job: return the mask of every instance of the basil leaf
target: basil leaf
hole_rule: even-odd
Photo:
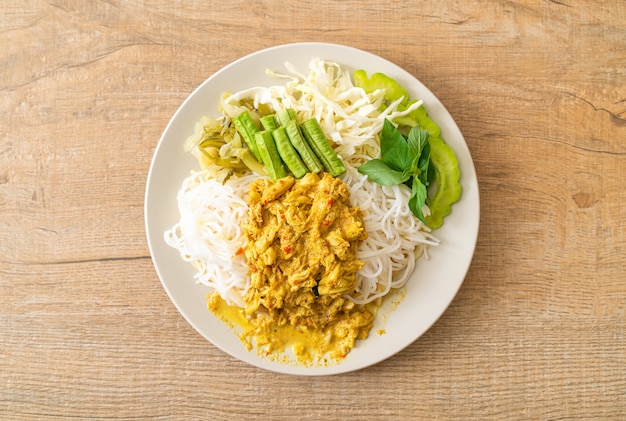
[[[432,163],[432,160],[430,160],[428,168],[427,179],[429,187],[436,178],[436,171],[435,167]]]
[[[430,184],[429,170],[430,162],[430,143],[426,143],[426,144],[423,148],[420,156],[417,163],[417,167],[419,170],[419,177],[421,182],[427,186]]]
[[[409,148],[406,140],[403,134],[386,118],[384,122],[380,140],[381,150],[381,159],[391,169],[402,172],[411,166],[411,160],[409,156]]]
[[[385,186],[401,184],[409,179],[410,175],[405,174],[401,171],[396,171],[385,164],[382,160],[377,159],[373,159],[363,164],[358,168],[358,172],[362,174],[367,175],[370,179],[378,184]]]
[[[425,217],[422,212],[422,208],[425,203],[427,195],[427,190],[425,185],[420,181],[418,177],[414,177],[412,185],[412,193],[409,199],[408,205],[412,213],[421,221],[426,224]]]
[[[422,130],[419,126],[414,126],[410,131],[407,139],[408,147],[408,151],[410,159],[412,160],[421,155],[424,148],[428,143],[428,133],[426,130]]]

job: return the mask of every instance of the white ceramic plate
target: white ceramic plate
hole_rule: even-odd
[[[321,43],[299,43],[279,46],[260,51],[237,60],[211,76],[188,97],[169,122],[157,146],[148,176],[145,200],[145,222],[148,242],[154,264],[161,282],[175,306],[183,316],[202,336],[232,356],[255,366],[278,372],[302,375],[326,375],[353,371],[379,362],[399,352],[426,332],[448,307],[464,280],[474,252],[479,224],[479,195],[475,169],[465,141],[455,122],[440,101],[419,81],[400,67],[371,53],[345,46]],[[284,83],[283,79],[269,78],[265,73],[266,68],[285,73],[284,62],[289,61],[304,74],[308,73],[308,65],[313,58],[335,61],[350,70],[365,69],[367,73],[382,72],[395,79],[408,91],[411,97],[422,99],[431,117],[441,128],[442,136],[455,151],[461,170],[462,197],[436,234],[442,244],[430,250],[430,260],[419,260],[416,270],[408,283],[404,300],[392,311],[380,310],[386,317],[378,317],[368,339],[360,340],[344,361],[326,366],[311,368],[271,361],[257,355],[255,351],[248,351],[234,333],[208,310],[206,302],[207,288],[194,283],[192,267],[180,258],[177,251],[164,242],[163,233],[179,220],[176,196],[183,180],[194,169],[199,169],[196,159],[183,150],[183,143],[193,131],[194,123],[204,115],[218,115],[217,107],[219,95],[226,90],[232,92],[254,86],[270,86]],[[383,327],[387,334],[379,335],[376,331]]]

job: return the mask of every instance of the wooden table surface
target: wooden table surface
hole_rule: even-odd
[[[230,2],[39,1],[5,0],[0,5],[0,419],[17,420],[88,419],[445,419],[626,420],[626,14],[626,1],[404,1]],[[333,42],[367,50],[401,65],[428,86],[449,110],[465,136],[477,170],[481,196],[480,231],[474,259],[464,283],[448,310],[426,334],[395,356],[372,367],[343,375],[306,378],[271,373],[242,363],[213,346],[191,328],[171,303],[155,272],[146,241],[143,206],[147,173],[159,137],[179,105],[203,80],[237,58],[266,47],[301,41]]]

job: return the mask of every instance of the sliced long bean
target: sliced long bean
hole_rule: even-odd
[[[276,119],[274,114],[269,114],[271,115],[267,115],[260,118],[260,121],[264,129],[272,131],[278,128],[278,123]]]
[[[314,118],[302,122],[302,131],[306,139],[313,150],[318,157],[327,172],[334,176],[342,175],[346,171],[343,163],[332,147],[318,121]]]
[[[288,137],[285,127],[281,126],[271,132],[274,139],[278,153],[280,157],[295,178],[301,178],[309,171],[301,159]]]
[[[250,115],[248,111],[244,111],[232,120],[235,127],[251,151],[254,156],[257,160],[262,161],[256,141],[255,134],[259,132],[260,130]]]
[[[290,120],[295,120],[297,121],[297,115],[294,109],[290,108],[285,108],[287,109],[281,109],[276,112],[276,119],[281,126],[286,126]]]
[[[286,172],[279,154],[276,148],[276,145],[270,131],[266,130],[262,131],[258,131],[255,135],[255,139],[259,152],[262,157],[262,159],[268,173],[273,180],[277,180],[286,176]]]
[[[288,137],[290,141],[300,156],[309,171],[317,173],[323,169],[322,165],[304,137],[296,120],[290,120],[285,127]]]

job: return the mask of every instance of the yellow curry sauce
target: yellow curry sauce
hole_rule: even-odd
[[[224,321],[242,328],[241,338],[249,348],[255,346],[260,353],[275,357],[290,348],[298,362],[308,365],[324,361],[326,357],[341,359],[354,347],[355,340],[366,338],[372,327],[377,305],[359,306],[342,296],[356,287],[356,273],[364,264],[356,256],[360,244],[367,236],[359,208],[350,206],[348,189],[342,181],[327,174],[310,173],[298,180],[288,177],[275,181],[264,179],[255,180],[250,187],[248,219],[244,228],[247,243],[244,251],[250,271],[251,283],[244,298],[245,309],[228,306],[215,292],[208,297],[209,308]]]

